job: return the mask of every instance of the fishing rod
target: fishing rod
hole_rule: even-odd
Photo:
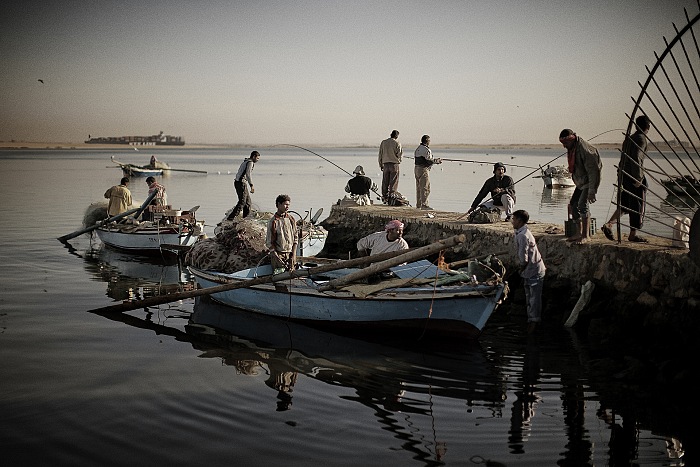
[[[513,186],[518,183],[527,178],[536,172],[536,171],[541,170],[541,166],[534,170],[520,179],[513,183]],[[604,134],[615,131],[626,131],[623,129],[611,129],[598,134],[593,137],[589,139],[589,141],[594,139]],[[565,155],[567,155],[568,151],[563,153],[546,163],[546,165],[550,165],[555,161]],[[462,218],[468,213],[464,213],[456,219],[458,220]],[[493,200],[493,196],[485,201],[486,202]]]
[[[289,146],[301,149],[317,156],[328,162],[341,170],[352,177],[354,177],[354,174],[352,174],[340,166],[323,156],[315,152],[303,147],[297,145],[289,144],[279,144],[272,146]],[[371,188],[371,191],[375,193],[378,197],[382,197],[376,190]]]
[[[453,159],[449,159],[440,157],[441,161],[461,162],[472,163],[489,164],[493,164],[493,161],[477,161],[473,160]],[[514,167],[524,168],[531,169],[539,170],[539,168],[528,166],[522,166],[520,165],[503,163],[503,165]],[[415,159],[414,157],[410,156],[403,156],[409,159]]]

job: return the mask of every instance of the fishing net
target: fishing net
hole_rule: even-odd
[[[185,264],[204,270],[213,270],[230,273],[255,266],[264,262],[269,262],[265,245],[266,233],[266,226],[258,220],[245,218],[222,222],[217,228],[215,237],[198,241],[188,252],[185,258]]]

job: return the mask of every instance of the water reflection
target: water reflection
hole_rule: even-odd
[[[102,247],[92,248],[82,254],[86,270],[91,276],[95,280],[107,283],[106,296],[118,301],[138,299],[194,289],[195,284],[188,271],[181,262],[176,259],[168,259],[137,257]]]
[[[219,359],[243,377],[257,378],[264,389],[261,393],[277,411],[294,411],[294,397],[307,389],[303,376],[346,390],[328,390],[328,396],[354,402],[369,410],[379,429],[390,433],[412,457],[426,465],[439,465],[443,462],[461,460],[465,447],[471,462],[495,465],[510,458],[490,459],[467,448],[470,442],[459,441],[466,437],[481,446],[488,437],[492,452],[504,452],[491,439],[495,426],[483,419],[499,420],[508,417],[506,448],[511,459],[534,455],[543,465],[593,465],[604,456],[610,465],[626,465],[640,459],[665,465],[682,465],[683,447],[678,439],[665,435],[642,435],[641,425],[649,423],[640,411],[627,411],[630,395],[615,381],[608,387],[602,386],[600,395],[592,392],[587,369],[592,362],[585,343],[579,342],[575,334],[557,333],[544,327],[539,334],[526,336],[513,317],[497,315],[479,342],[430,344],[378,342],[337,334],[216,304],[206,297],[197,297],[191,316],[176,325],[166,326],[123,313],[97,313],[108,318],[186,342],[202,353],[198,357]],[[607,447],[605,454],[594,444],[602,437]],[[329,408],[333,401],[317,400],[320,407]],[[563,433],[566,439],[562,447],[557,442]]]

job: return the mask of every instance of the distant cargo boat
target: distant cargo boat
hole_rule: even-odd
[[[84,142],[88,144],[123,144],[137,146],[149,146],[166,145],[183,146],[186,144],[182,136],[176,136],[166,135],[161,131],[158,135],[144,136],[128,136],[106,137],[91,137],[89,134],[89,139]]]

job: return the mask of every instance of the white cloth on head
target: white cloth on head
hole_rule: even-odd
[[[364,237],[357,242],[357,250],[370,250],[370,255],[376,255],[381,253],[406,250],[409,248],[407,242],[401,237],[392,242],[388,241],[386,231],[376,232]]]

